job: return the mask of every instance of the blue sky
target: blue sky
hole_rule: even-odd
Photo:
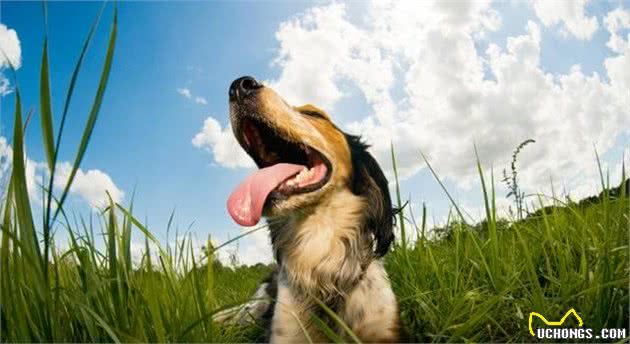
[[[173,208],[176,212],[176,221],[182,229],[189,227],[202,241],[209,233],[220,242],[241,232],[226,213],[225,202],[232,188],[249,173],[244,162],[228,168],[229,162],[216,156],[232,146],[227,137],[227,90],[233,78],[250,74],[268,83],[291,101],[312,103],[325,107],[344,129],[365,135],[385,169],[389,169],[386,147],[393,141],[403,160],[403,194],[411,196],[414,207],[425,200],[434,220],[443,222],[449,207],[446,197],[423,164],[418,151],[426,152],[446,181],[446,185],[473,214],[479,213],[481,199],[471,159],[473,143],[477,143],[483,161],[501,171],[516,144],[529,136],[539,140],[523,159],[525,188],[529,191],[544,190],[550,178],[581,196],[595,191],[594,144],[613,173],[629,141],[630,114],[622,90],[630,84],[628,72],[618,66],[630,66],[627,35],[630,23],[624,22],[630,1],[569,3],[569,9],[521,2],[501,2],[478,7],[463,4],[447,9],[426,4],[411,11],[388,6],[376,8],[369,3],[287,2],[119,2],[119,31],[115,59],[100,118],[81,169],[86,173],[83,189],[75,191],[69,205],[78,213],[87,214],[91,211],[82,193],[95,192],[89,171],[100,170],[121,192],[121,201],[128,202],[135,189],[137,217],[146,218],[152,230],[165,239],[164,229]],[[86,33],[102,4],[95,2],[48,3],[51,73],[55,115],[58,124],[63,95]],[[26,107],[38,105],[38,77],[44,29],[40,2],[1,2],[2,31],[14,30],[18,37],[21,63],[17,77]],[[108,4],[80,75],[61,152],[61,160],[72,161],[99,76],[114,4]],[[269,257],[264,236],[243,241],[240,250],[246,263]],[[1,96],[1,135],[10,140],[15,93]],[[27,136],[28,158],[37,163],[44,160],[36,116]],[[406,24],[416,11],[443,15],[444,22],[424,24],[422,15]],[[202,130],[210,117],[216,121],[219,132]],[[614,49],[608,45],[614,35],[622,40]],[[201,134],[197,146],[191,140]]]

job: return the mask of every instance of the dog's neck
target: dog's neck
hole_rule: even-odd
[[[364,199],[344,188],[329,195],[315,206],[294,212],[289,216],[271,225],[272,242],[275,254],[280,266],[280,273],[291,287],[326,300],[347,292],[357,283],[372,258],[371,237],[362,229],[366,203]]]

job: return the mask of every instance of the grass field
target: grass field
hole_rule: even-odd
[[[23,115],[19,89],[15,88],[16,101],[12,172],[3,190],[0,217],[2,236],[0,243],[0,342],[247,342],[259,337],[261,329],[254,327],[227,327],[214,324],[211,319],[216,312],[247,300],[260,280],[272,270],[269,266],[225,267],[214,258],[220,248],[208,244],[203,260],[194,255],[190,240],[162,246],[144,225],[133,216],[133,205],[112,204],[94,219],[66,213],[63,206],[73,177],[61,193],[52,194],[52,183],[43,186],[43,218],[34,218],[26,186],[23,137],[30,114]],[[494,180],[483,174],[479,165],[487,218],[479,224],[466,224],[455,205],[452,220],[440,230],[441,236],[428,240],[425,216],[415,218],[406,210],[399,215],[399,230],[416,240],[399,240],[386,258],[386,266],[399,301],[406,330],[418,342],[535,342],[528,331],[528,316],[532,310],[558,320],[569,308],[575,308],[589,328],[629,328],[629,198],[624,192],[613,194],[605,192],[594,202],[583,204],[551,199],[555,206],[520,220],[498,219],[495,204]],[[50,96],[47,45],[43,47],[40,98],[38,116],[51,180],[54,175],[61,135],[76,78],[91,36],[90,30],[68,90],[58,130],[55,134]],[[87,149],[105,91],[114,53],[117,27],[115,14],[100,83],[87,118],[84,134],[78,147],[72,175],[76,172]],[[131,231],[138,231],[146,237],[146,251],[140,265],[133,265],[131,253]],[[55,246],[54,235],[63,230],[70,238],[69,246],[62,251]],[[532,201],[548,204],[549,197],[540,195]],[[602,190],[611,188],[602,176]]]
[[[613,201],[608,199],[597,205],[580,208],[574,204],[564,208],[556,208],[551,213],[517,222],[495,221],[493,211],[489,212],[489,220],[480,226],[472,227],[456,223],[446,239],[435,241],[418,240],[412,248],[396,248],[387,259],[387,266],[396,293],[401,303],[402,313],[408,329],[419,341],[480,342],[534,342],[528,331],[528,315],[533,311],[544,314],[550,319],[560,319],[570,308],[575,308],[582,318],[586,327],[596,329],[629,327],[628,266],[629,203],[627,197]]]

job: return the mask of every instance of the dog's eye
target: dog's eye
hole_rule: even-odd
[[[301,110],[300,112],[305,115],[309,116],[323,119],[327,119],[324,115],[316,111],[310,110]]]

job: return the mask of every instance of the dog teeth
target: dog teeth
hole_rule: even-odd
[[[299,187],[300,184],[311,179],[313,177],[314,173],[314,169],[310,169],[306,167],[303,167],[301,171],[297,175],[290,179],[284,182],[281,186],[282,189],[287,189],[295,187]]]
[[[297,183],[301,183],[308,180],[312,178],[314,171],[311,169],[306,168],[308,167],[304,167],[302,170],[293,180],[297,182]]]
[[[300,173],[300,175],[299,173],[295,179],[295,181],[299,182],[298,183],[302,182],[304,178],[304,174],[302,173]]]

